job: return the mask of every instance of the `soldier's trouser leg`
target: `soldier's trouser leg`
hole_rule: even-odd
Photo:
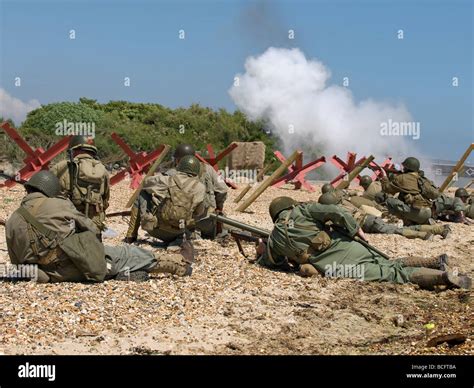
[[[393,214],[401,219],[406,223],[423,224],[428,223],[431,217],[431,208],[426,208],[416,209],[409,206],[403,202],[398,199],[394,198],[388,198],[386,202],[389,213]]]
[[[107,278],[111,278],[120,273],[128,273],[140,270],[150,271],[156,264],[156,259],[153,252],[128,244],[122,244],[124,245],[112,246],[104,246],[107,264],[108,273],[107,274]]]
[[[407,238],[418,238],[425,239],[431,236],[426,232],[421,232],[404,228],[399,228],[398,226],[386,223],[383,219],[370,215],[366,217],[366,218],[362,228],[364,232],[369,233],[392,234],[396,234],[401,235]]]
[[[126,236],[126,242],[131,243],[136,241],[141,221],[141,215],[147,211],[152,209],[151,195],[144,191],[141,191],[140,194],[132,206],[130,218],[129,225]]]
[[[414,269],[409,267],[404,267],[401,263],[394,260],[388,260],[370,250],[361,244],[350,239],[336,232],[331,232],[332,241],[331,246],[326,250],[319,254],[310,258],[310,262],[322,275],[354,278],[366,281],[387,281],[397,283],[405,283],[409,282],[409,276]]]
[[[191,261],[180,253],[170,253],[164,250],[153,252],[134,246],[128,244],[124,244],[120,246],[105,246],[105,250],[108,270],[107,278],[111,278],[122,273],[138,271],[144,271],[156,273],[168,273],[175,274],[179,276],[186,276],[192,273]]]
[[[137,240],[140,223],[140,215],[139,208],[136,206],[132,206],[130,217],[129,226],[126,235],[125,240],[127,243],[131,243]]]
[[[216,235],[216,223],[214,219],[208,218],[204,218],[206,219],[201,220],[196,223],[196,229],[199,229],[201,232],[201,237],[212,240],[215,239]]]
[[[373,215],[369,215],[365,217],[364,225],[363,223],[362,227],[363,231],[367,233],[393,234],[402,234],[402,228],[397,227],[396,225],[388,224],[382,219]]]
[[[407,227],[410,229],[416,231],[424,232],[428,232],[436,235],[440,235],[444,238],[446,238],[448,234],[449,234],[451,230],[449,226],[447,225],[435,224],[437,225],[414,225]]]

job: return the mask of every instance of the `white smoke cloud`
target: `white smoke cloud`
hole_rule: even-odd
[[[19,125],[23,121],[25,120],[27,113],[41,106],[40,102],[35,99],[29,100],[28,102],[24,102],[19,99],[14,97],[10,95],[2,88],[0,88],[0,117],[3,117],[3,119],[10,119],[14,121],[15,125]]]
[[[330,70],[317,60],[308,60],[299,49],[270,48],[259,56],[246,58],[245,73],[237,75],[239,82],[232,87],[229,92],[235,104],[251,120],[265,120],[269,129],[283,141],[285,153],[289,153],[298,148],[307,149],[312,146],[320,147],[328,157],[335,153],[345,158],[346,151],[353,151],[363,155],[373,154],[380,157],[406,155],[411,145],[403,136],[381,136],[381,123],[390,119],[394,122],[412,122],[411,116],[403,104],[393,105],[369,99],[356,103],[349,89],[345,87],[326,84],[331,75]]]

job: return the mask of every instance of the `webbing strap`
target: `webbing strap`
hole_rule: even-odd
[[[21,206],[17,209],[17,210],[20,215],[24,218],[26,222],[30,224],[42,234],[51,240],[54,240],[57,236],[56,232],[46,227],[37,220],[25,207]]]

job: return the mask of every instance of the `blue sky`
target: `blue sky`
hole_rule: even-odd
[[[283,1],[266,2],[234,1],[9,1],[1,0],[0,52],[0,86],[10,95],[23,101],[36,99],[42,104],[58,101],[75,101],[84,96],[104,102],[111,100],[125,100],[141,102],[156,102],[170,107],[189,106],[192,102],[216,108],[236,109],[228,93],[236,73],[242,72],[247,56],[261,54],[269,47],[299,47],[308,58],[318,58],[332,71],[331,83],[341,84],[343,77],[350,76],[350,87],[357,102],[368,97],[383,101],[403,102],[416,120],[421,122],[423,134],[418,146],[425,155],[443,159],[457,159],[474,139],[473,116],[473,6],[471,1]],[[287,39],[287,29],[295,29],[296,38],[291,42]],[[22,76],[22,87],[14,87],[15,76]],[[123,87],[123,79],[126,75],[131,78],[131,87]],[[404,40],[395,39],[398,29],[404,29]],[[459,87],[453,87],[450,82],[454,76],[459,77]],[[179,29],[185,30],[186,39],[178,40]],[[69,40],[70,29],[76,30],[76,40]]]

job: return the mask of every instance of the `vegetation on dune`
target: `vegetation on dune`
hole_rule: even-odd
[[[149,151],[164,143],[174,146],[184,142],[191,143],[204,154],[208,143],[212,144],[215,150],[222,150],[233,141],[263,141],[267,146],[267,158],[271,158],[274,147],[275,139],[266,133],[262,122],[249,122],[241,111],[230,113],[223,109],[215,110],[195,104],[187,108],[170,109],[159,104],[143,103],[134,103],[123,101],[113,101],[103,104],[91,99],[81,98],[78,103],[62,102],[45,105],[29,113],[18,131],[32,147],[41,147],[45,149],[60,139],[57,134],[58,122],[95,124],[95,141],[102,159],[109,162],[125,161],[126,157],[122,151],[110,138],[111,132],[117,132],[136,151]],[[0,145],[0,155],[14,162],[21,161],[26,155],[4,134],[4,140]]]

